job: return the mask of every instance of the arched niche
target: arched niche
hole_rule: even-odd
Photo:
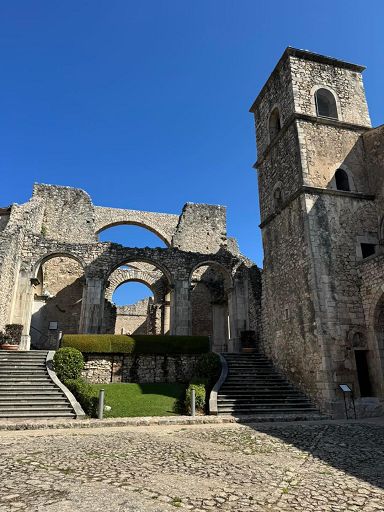
[[[229,311],[230,291],[232,287],[232,278],[230,273],[225,267],[215,262],[208,261],[197,264],[192,271],[189,278],[190,290],[191,316],[191,330],[193,335],[203,335],[211,337],[211,342],[212,350],[219,352],[223,352],[228,350],[229,335]]]

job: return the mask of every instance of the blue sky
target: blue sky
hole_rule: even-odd
[[[34,181],[80,187],[89,192],[95,204],[137,209],[178,213],[186,201],[222,204],[228,206],[228,233],[238,238],[241,250],[261,266],[262,260],[256,173],[251,167],[256,158],[253,121],[248,109],[285,48],[290,45],[366,65],[365,82],[373,125],[383,124],[382,84],[384,80],[382,31],[384,16],[384,1],[324,0],[320,3],[300,0],[265,2],[253,0],[196,0],[190,3],[183,0],[33,1],[0,1],[0,42],[2,66],[0,80],[0,167],[1,171],[0,206],[29,199]],[[155,245],[151,234],[140,235],[139,230],[130,226],[113,232],[113,239],[131,245]]]

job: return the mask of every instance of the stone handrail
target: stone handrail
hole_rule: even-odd
[[[70,391],[58,378],[56,373],[53,369],[53,358],[56,351],[48,351],[46,359],[46,365],[48,374],[51,379],[61,390],[63,392],[70,403],[76,415],[76,418],[84,418],[86,415],[81,406],[74,396]]]
[[[215,384],[210,394],[209,403],[209,415],[218,415],[217,396],[218,392],[222,386],[228,375],[228,365],[226,359],[220,354],[216,354],[219,356],[221,364],[221,372],[220,376],[218,380]]]

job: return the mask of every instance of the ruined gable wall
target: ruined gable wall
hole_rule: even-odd
[[[44,205],[44,214],[41,229],[41,233],[48,239],[60,241],[70,241],[73,243],[91,243],[97,241],[95,233],[94,214],[92,202],[88,194],[80,189],[69,187],[35,184],[33,194],[34,197],[42,198]]]
[[[184,207],[180,217],[176,232],[173,238],[173,246],[184,251],[206,254],[218,252],[221,248],[226,248],[227,237],[226,230],[226,208],[222,206],[202,204],[187,203]]]

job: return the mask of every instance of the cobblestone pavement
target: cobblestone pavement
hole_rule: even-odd
[[[177,507],[193,511],[212,510],[235,511],[384,511],[384,423],[327,423],[276,424],[247,426],[237,425],[160,426],[48,431],[0,432],[0,511],[38,511],[51,512],[88,511],[143,512],[174,511]]]

